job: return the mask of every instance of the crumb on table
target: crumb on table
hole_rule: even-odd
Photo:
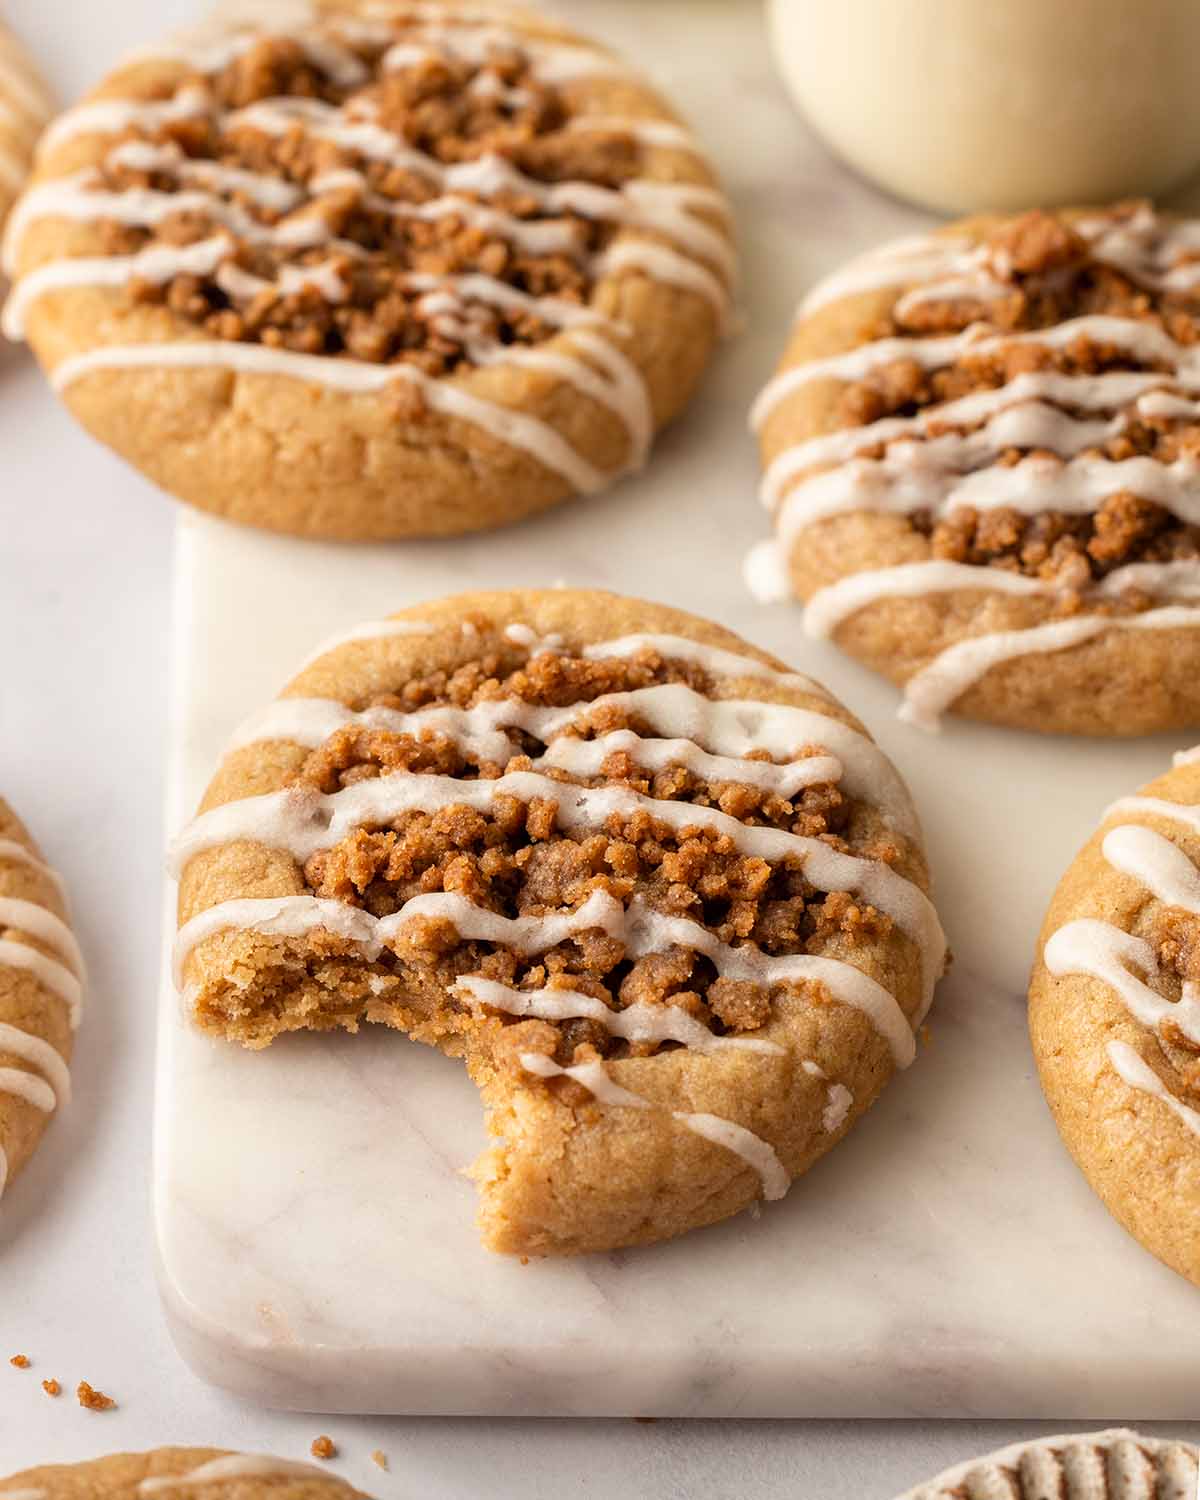
[[[382,1470],[386,1471],[388,1468],[388,1462],[386,1456],[381,1449],[377,1449],[372,1452],[371,1457],[372,1461]]]
[[[332,1439],[324,1434],[313,1439],[310,1451],[313,1457],[324,1460],[331,1459],[337,1455],[337,1449]]]
[[[87,1381],[81,1381],[78,1386],[76,1394],[81,1407],[93,1411],[106,1411],[114,1408],[118,1405],[115,1400],[101,1391],[94,1389]]]
[[[42,1381],[42,1389],[48,1396],[57,1397],[61,1394],[61,1385],[57,1379],[51,1378]]]
[[[18,1354],[11,1357],[9,1362],[13,1367],[24,1370],[30,1367],[30,1361],[26,1355],[22,1354]]]

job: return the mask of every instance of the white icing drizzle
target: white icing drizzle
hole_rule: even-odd
[[[65,922],[41,904],[26,900],[0,896],[0,932],[6,929],[16,929],[54,948],[81,980],[85,977],[83,956],[74,935]]]
[[[5,1500],[48,1500],[47,1492],[43,1489],[35,1488],[0,1489],[0,1496]],[[0,1152],[0,1194],[2,1194],[5,1180],[6,1165]]]
[[[1151,986],[1161,975],[1157,954],[1150,943],[1103,920],[1086,918],[1069,922],[1055,932],[1045,946],[1045,966],[1054,975],[1086,974],[1099,979],[1113,990],[1134,1019],[1155,1034],[1169,1021],[1189,1042],[1200,1043],[1200,987],[1185,981],[1178,1002],[1168,1001]],[[1200,915],[1200,869],[1184,850],[1162,834],[1145,824],[1121,823],[1107,831],[1101,846],[1105,860],[1116,870],[1135,881],[1160,903]],[[1192,1131],[1200,1135],[1200,1113],[1174,1096],[1157,1072],[1126,1042],[1114,1040],[1107,1044],[1108,1057],[1118,1074],[1130,1087],[1159,1099]],[[1113,804],[1104,816],[1145,815],[1177,822],[1194,834],[1200,833],[1200,807],[1145,797],[1128,797]]]
[[[1051,598],[1064,592],[1060,584],[1027,575],[940,560],[929,560],[851,574],[814,593],[804,608],[805,633],[816,639],[828,638],[843,621],[880,598],[909,598],[962,590]],[[1200,571],[1192,560],[1167,563],[1131,563],[1116,569],[1086,593],[1089,599],[1111,600],[1132,588],[1155,594],[1170,593],[1200,599]]]
[[[34,855],[23,845],[13,840],[0,838],[0,861],[8,860],[24,864],[36,870],[38,874],[50,880],[61,893],[65,894],[65,883],[59,873]]]
[[[270,99],[222,113],[205,85],[190,85],[169,101],[103,100],[67,113],[46,136],[48,151],[80,136],[159,128],[172,121],[208,117],[228,128],[283,134],[299,125],[315,139],[415,172],[439,191],[433,203],[397,204],[369,192],[363,173],[341,168],[312,183],[312,193],[349,188],[395,215],[434,218],[449,211],[543,253],[576,249],[570,223],[527,223],[476,199],[514,191],[534,200],[544,213],[576,213],[669,241],[619,241],[594,260],[593,273],[604,278],[634,271],[694,291],[723,313],[735,267],[731,241],[704,216],[728,216],[722,194],[699,184],[636,179],[614,190],[584,181],[541,182],[496,155],[445,165],[380,125],[362,100],[343,108],[312,99]],[[619,345],[619,326],[593,312],[572,334],[574,349],[505,345],[490,337],[472,337],[464,303],[439,310],[443,331],[459,335],[472,365],[524,367],[563,382],[618,416],[629,438],[625,460],[614,472],[601,473],[552,426],[401,364],[386,366],[222,341],[107,346],[61,362],[53,374],[59,390],[99,370],[220,368],[239,373],[294,377],[346,392],[374,393],[399,377],[419,386],[431,410],[475,424],[587,494],[645,462],[656,422],[642,372]],[[148,227],[177,212],[194,210],[243,240],[302,248],[330,243],[346,254],[358,253],[355,245],[335,240],[324,218],[307,213],[299,189],[265,175],[187,159],[175,146],[128,140],[112,147],[109,163],[175,175],[183,190],[102,192],[93,171],[47,183],[28,194],[8,232],[4,261],[14,270],[24,232],[39,217],[110,218]],[[165,282],[184,271],[214,276],[229,297],[254,297],[266,285],[223,260],[217,241],[183,251],[157,247],[140,255],[45,263],[19,281],[6,311],[9,336],[21,337],[29,308],[47,293],[85,286],[121,287],[137,276]],[[408,65],[432,47],[483,63],[497,47],[524,53],[538,76],[550,82],[628,70],[602,51],[527,36],[507,25],[430,16],[384,58],[384,67]],[[364,63],[334,36],[380,40],[385,33],[357,19],[330,17],[325,35],[296,37],[314,64],[343,86],[355,87],[369,76]],[[213,35],[211,28],[154,52],[211,75],[248,49],[258,37],[252,30]],[[623,129],[647,147],[695,150],[691,135],[673,122],[609,116],[579,116],[570,123],[573,132]],[[279,289],[312,288],[333,302],[347,295],[336,269],[295,268]],[[474,283],[465,296],[511,307],[523,294],[490,277],[456,278]],[[270,226],[221,195],[235,193],[292,216]],[[555,298],[525,297],[529,309],[555,323]],[[444,291],[455,277],[428,278]]]
[[[1200,627],[1200,607],[1164,606],[1131,616],[1078,616],[1028,628],[969,637],[946,649],[907,681],[899,717],[906,722],[933,732],[939,726],[940,716],[995,665],[1033,654],[1061,651],[1095,638],[1110,629],[1167,630]]]
[[[409,364],[380,365],[339,357],[307,355],[260,345],[211,340],[137,345],[107,345],[58,362],[50,378],[59,391],[96,371],[118,369],[216,369],[256,375],[275,375],[296,378],[352,394],[376,393],[398,378],[416,386],[431,410],[473,424],[507,445],[522,450],[585,494],[603,488],[611,479],[588,462],[548,424],[499,403],[481,399],[464,388],[427,376]]]
[[[596,1021],[615,1036],[631,1042],[676,1042],[703,1054],[732,1048],[771,1054],[784,1054],[785,1048],[763,1039],[715,1035],[701,1022],[676,1005],[636,1002],[617,1011],[597,997],[562,988],[523,991],[479,976],[467,976],[457,981],[453,988],[479,1005],[511,1014],[553,1020],[584,1018]]]
[[[175,1488],[242,1478],[274,1479],[279,1478],[302,1478],[311,1482],[314,1478],[345,1488],[345,1481],[303,1462],[255,1455],[230,1454],[209,1461],[180,1475],[169,1475],[147,1478],[138,1484],[138,1494],[142,1496],[155,1495]]]
[[[1122,1041],[1116,1040],[1108,1042],[1107,1052],[1114,1069],[1128,1086],[1162,1101],[1181,1122],[1196,1135],[1200,1137],[1200,1111],[1186,1105],[1171,1092],[1160,1077],[1132,1046]]]
[[[50,1107],[67,1105],[71,1096],[70,1069],[56,1048],[41,1038],[8,1023],[0,1023],[0,1051],[22,1059],[42,1074],[54,1100]]]
[[[925,510],[935,521],[959,509],[1087,514],[1123,490],[1161,505],[1186,524],[1200,524],[1200,464],[1185,455],[1170,464],[1146,457],[1112,460],[1093,452],[1139,418],[1196,421],[1200,416],[1200,353],[1144,320],[1096,314],[1025,333],[995,333],[980,322],[949,336],[881,339],[784,370],[767,385],[752,409],[751,425],[760,431],[788,399],[816,381],[855,381],[894,360],[908,359],[933,372],[967,355],[987,356],[1021,344],[1060,349],[1083,337],[1115,348],[1136,361],[1166,368],[1081,375],[1039,370],[918,412],[820,434],[779,451],[763,475],[762,498],[775,513],[776,540],[755,550],[745,567],[747,581],[758,598],[773,601],[792,593],[786,560],[805,528],[832,515],[863,511],[902,515]],[[905,302],[978,295],[982,302],[1011,290],[1003,254],[960,237],[909,237],[870,253],[819,285],[801,307],[803,316],[838,298],[884,287],[910,286]],[[1184,610],[1165,608],[1118,620],[1087,614],[1018,631],[968,638],[950,647],[910,680],[900,717],[929,728],[941,712],[996,664],[1036,652],[1064,649],[1112,628],[1188,627],[1198,622]],[[810,635],[827,636],[853,613],[879,601],[964,589],[1050,599],[1060,590],[1052,583],[994,569],[933,560],[859,572],[817,592],[806,607],[805,626]],[[1200,245],[1197,223],[1168,224],[1146,209],[1127,220],[1101,214],[1076,225],[1096,259],[1123,269],[1145,284],[1170,289],[1198,280],[1197,268],[1171,269],[1172,256]],[[1088,591],[1092,599],[1112,598],[1128,587],[1144,588],[1170,602],[1200,596],[1200,568],[1193,560],[1166,565],[1130,564]],[[1011,449],[1029,450],[1014,466],[997,462]]]
[[[888,1043],[897,1067],[908,1067],[916,1056],[913,1031],[892,994],[849,963],[808,954],[772,957],[753,947],[724,945],[707,929],[687,918],[666,916],[635,900],[627,909],[606,893],[597,890],[575,912],[511,919],[475,906],[457,893],[432,893],[411,898],[399,911],[382,920],[343,903],[306,896],[234,899],[205,910],[180,928],[175,947],[175,978],[181,988],[186,959],[198,945],[217,933],[232,930],[298,938],[319,929],[357,944],[370,962],[415,918],[450,920],[465,941],[484,941],[510,947],[525,955],[542,952],[582,932],[598,927],[624,944],[629,958],[639,958],[677,945],[701,953],[712,962],[719,975],[766,985],[809,982],[823,985],[836,1000],[862,1012]]]
[[[302,662],[298,672],[304,670],[323,657],[346,645],[383,639],[412,636],[424,636],[432,633],[432,626],[424,621],[386,619],[364,623],[347,629],[325,640]]]
[[[803,865],[806,880],[823,891],[849,891],[888,915],[918,944],[925,958],[926,991],[934,982],[939,931],[931,903],[919,888],[881,863],[838,852],[822,840],[770,827],[749,825],[714,808],[650,797],[619,786],[584,787],[519,770],[490,780],[467,780],[431,774],[397,774],[359,782],[327,795],[293,788],[223,804],[199,816],[175,843],[171,860],[176,871],[197,854],[222,844],[246,840],[285,850],[299,863],[337,844],[362,825],[389,823],[406,812],[466,806],[486,814],[494,810],[498,796],[551,803],[557,810],[557,824],[568,833],[588,833],[603,827],[610,817],[630,817],[642,811],[673,830],[706,829],[727,838],[741,853],[773,862],[794,858]]]
[[[688,1129],[738,1156],[759,1175],[765,1200],[774,1201],[786,1195],[790,1182],[789,1175],[770,1144],[734,1122],[711,1114],[671,1110],[672,1117]],[[603,1063],[598,1062],[562,1067],[540,1053],[521,1054],[521,1065],[529,1072],[544,1078],[560,1076],[571,1078],[593,1093],[598,1101],[611,1107],[652,1108],[650,1101],[619,1086],[610,1077]]]
[[[0,966],[28,971],[41,983],[63,1000],[67,1004],[72,1029],[77,1028],[82,1015],[83,993],[80,979],[61,963],[25,943],[0,938]]]
[[[1163,1021],[1173,1020],[1190,1039],[1200,1041],[1200,1002],[1194,994],[1174,1003],[1165,999],[1130,970],[1136,969],[1154,979],[1160,970],[1151,944],[1104,921],[1087,918],[1074,920],[1056,931],[1045,946],[1045,967],[1054,975],[1086,974],[1102,981],[1116,993],[1133,1017],[1148,1029],[1156,1029]]]
[[[42,904],[21,898],[0,896],[0,967],[27,972],[67,1002],[71,1027],[77,1026],[82,1002],[83,959],[75,938],[66,923]],[[7,1054],[29,1065],[29,1069],[0,1064],[0,1094],[19,1099],[47,1115],[70,1098],[70,1077],[66,1062],[52,1044],[22,1028],[0,1020],[0,1055]],[[19,842],[0,839],[0,859],[21,863],[52,879],[61,890],[61,879]],[[7,931],[19,932],[53,948],[65,964],[22,940],[1,936]],[[9,1159],[0,1141],[0,1198],[9,1177]]]
[[[1187,750],[1176,752],[1173,757],[1173,763],[1175,767],[1200,762],[1200,745]]]

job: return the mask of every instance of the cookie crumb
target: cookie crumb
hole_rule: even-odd
[[[61,1386],[58,1380],[52,1378],[42,1381],[42,1389],[49,1397],[58,1397],[61,1393]]]
[[[78,1385],[76,1394],[80,1406],[91,1411],[105,1411],[113,1409],[117,1406],[117,1402],[101,1391],[94,1389],[87,1381],[82,1381]]]
[[[18,1354],[11,1357],[9,1362],[14,1367],[23,1370],[29,1368],[31,1363],[27,1356],[23,1354]]]
[[[332,1439],[324,1434],[315,1438],[311,1445],[310,1451],[313,1457],[324,1460],[333,1459],[337,1454],[337,1449]]]
[[[386,1456],[381,1450],[377,1449],[371,1453],[371,1458],[377,1467],[384,1471],[388,1471],[388,1461]]]

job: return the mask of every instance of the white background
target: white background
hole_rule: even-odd
[[[161,876],[162,745],[165,737],[172,505],[80,434],[56,406],[24,352],[0,349],[0,789],[34,826],[49,856],[67,875],[92,972],[91,1007],[77,1057],[75,1106],[50,1131],[36,1163],[5,1199],[0,1216],[0,1355],[27,1352],[35,1368],[23,1374],[0,1364],[0,1476],[29,1465],[176,1442],[303,1455],[314,1433],[328,1431],[344,1449],[338,1471],[382,1496],[721,1497],[883,1500],[955,1460],[1039,1430],[1027,1423],[621,1423],[361,1420],[279,1416],[247,1408],[198,1383],[170,1348],[158,1306],[148,1224],[148,1178]],[[122,52],[195,13],[195,0],[11,0],[6,13],[37,51],[64,98],[72,97]],[[69,1389],[84,1378],[117,1396],[119,1410],[99,1416],[42,1395],[39,1380],[53,1374]],[[607,0],[578,0],[557,8],[603,38]],[[857,223],[871,220],[870,190],[820,164],[822,182],[864,199]],[[744,0],[748,48],[760,49],[758,6]],[[391,1457],[391,1476],[381,1477],[367,1456],[377,1446]],[[721,133],[722,123],[700,121],[701,133]],[[800,156],[821,162],[806,142]]]

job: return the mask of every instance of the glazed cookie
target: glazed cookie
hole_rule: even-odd
[[[209,1449],[163,1448],[148,1453],[115,1455],[80,1464],[47,1466],[28,1470],[0,1483],[0,1500],[146,1500],[161,1495],[167,1500],[191,1500],[202,1495],[205,1500],[269,1500],[350,1500],[361,1493],[340,1478],[309,1463]]]
[[[330,2],[322,5],[255,8],[258,22],[227,20],[127,63],[45,136],[33,185],[12,217],[6,253],[17,284],[4,315],[10,336],[25,334],[74,413],[96,435],[180,498],[238,521],[303,535],[354,539],[459,533],[513,521],[581,492],[595,492],[644,462],[655,433],[689,400],[719,334],[734,268],[726,203],[693,139],[642,79],[609,53],[528,13],[475,5]]]
[[[901,240],[861,258],[817,287],[806,299],[779,372],[752,413],[766,467],[762,498],[774,514],[775,538],[751,554],[747,577],[764,597],[792,592],[804,600],[807,633],[826,637],[905,688],[902,718],[933,728],[942,712],[1051,732],[1131,735],[1200,723],[1200,362],[1200,221],[1169,220],[1142,203],[1103,210],[971,219],[925,238]]]
[[[1030,1028],[1042,1084],[1064,1140],[1087,1178],[1122,1225],[1165,1263],[1200,1285],[1200,754],[1193,752],[1166,775],[1113,805],[1060,884],[1047,916],[1030,990]]]
[[[24,48],[0,20],[0,225],[2,225],[29,172],[37,139],[54,112],[52,99],[32,60]]]
[[[43,861],[30,835],[8,806],[0,798],[0,1195],[32,1154],[52,1113],[70,1098],[69,1062],[82,1004],[83,960],[70,928],[62,880]]]
[[[279,699],[241,729],[172,858],[181,878],[176,970],[191,1015],[205,1032],[260,1048],[284,1031],[384,1023],[463,1059],[488,1108],[491,1148],[474,1169],[488,1248],[519,1254],[567,1254],[655,1242],[777,1197],[850,1129],[898,1067],[907,1067],[945,957],[914,811],[897,773],[850,714],[818,687],[721,628],[675,610],[606,594],[560,590],[466,595],[423,606],[358,631],[305,666]]]
[[[1148,1437],[1123,1428],[1082,1434],[1039,1439],[1012,1446],[948,1470],[939,1477],[904,1494],[898,1500],[1016,1500],[1165,1500],[1193,1500],[1197,1492],[1198,1452],[1192,1444]]]

